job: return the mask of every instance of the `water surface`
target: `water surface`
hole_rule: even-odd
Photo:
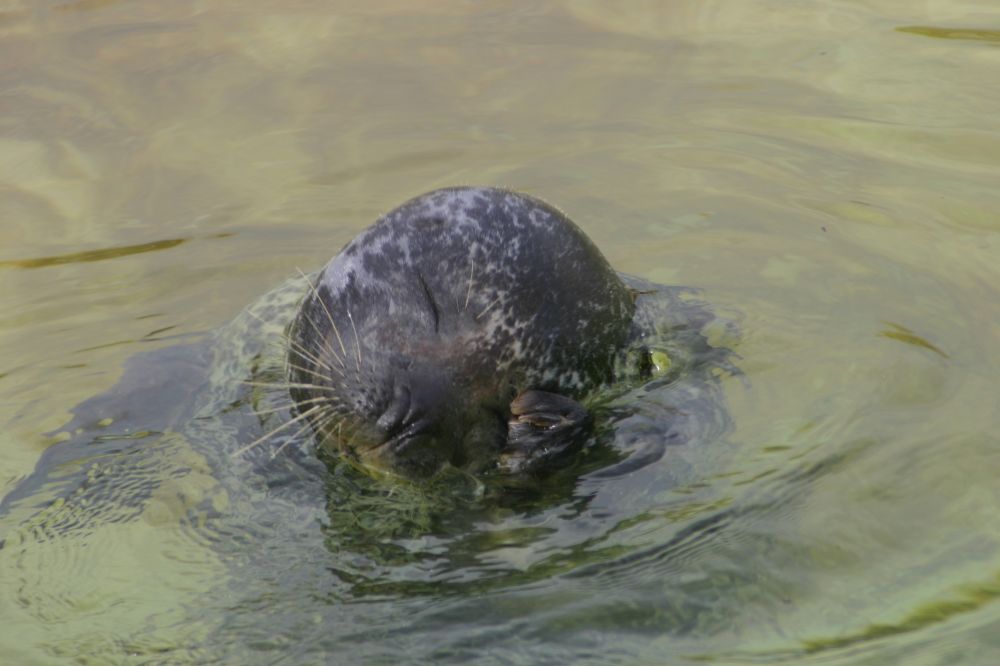
[[[742,379],[720,378],[732,430],[686,458],[682,474],[666,458],[630,476],[564,478],[549,491],[485,503],[458,478],[452,494],[386,493],[302,457],[312,485],[275,487],[198,445],[210,439],[194,421],[150,445],[142,459],[143,503],[102,508],[117,478],[92,478],[94,506],[58,502],[34,520],[17,511],[0,518],[0,660],[6,663],[357,662],[606,663],[986,664],[1000,660],[1000,418],[1000,86],[1000,11],[990,1],[800,3],[787,0],[633,3],[611,10],[602,2],[442,3],[199,2],[11,2],[0,4],[0,494],[10,494],[32,471],[75,405],[114,386],[127,360],[147,351],[204,343],[263,293],[321,264],[381,212],[422,191],[453,184],[505,185],[551,200],[586,230],[617,269],[663,283],[696,286],[718,312],[740,313]],[[59,496],[50,486],[36,490],[38,500]],[[357,511],[337,511],[344,496]]]

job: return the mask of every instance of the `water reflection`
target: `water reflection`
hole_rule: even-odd
[[[147,252],[169,249],[177,246],[190,239],[170,239],[137,245],[84,251],[46,257],[0,261],[0,268],[6,267],[25,268],[39,268],[64,264],[98,261]]]
[[[989,1],[855,2],[820,7],[784,0],[681,3],[544,3],[499,9],[490,4],[393,2],[364,7],[324,3],[148,4],[84,1],[9,4],[0,15],[0,191],[0,310],[1,486],[10,503],[69,409],[114,386],[127,359],[168,341],[142,342],[151,330],[166,330],[195,345],[288,276],[320,265],[373,217],[412,194],[451,184],[505,184],[560,203],[620,269],[660,282],[698,286],[715,310],[743,312],[740,366],[749,382],[721,381],[734,431],[722,445],[680,452],[656,438],[593,447],[594,459],[543,489],[493,489],[460,477],[430,508],[402,490],[393,496],[309,455],[259,470],[224,455],[213,442],[251,441],[263,432],[236,391],[205,408],[225,415],[223,430],[161,411],[136,391],[136,414],[157,420],[142,439],[98,439],[129,419],[77,424],[98,443],[87,461],[51,458],[52,477],[29,492],[31,509],[3,518],[3,659],[15,663],[109,660],[308,662],[334,655],[388,662],[432,656],[438,661],[912,663],[995,663],[1000,496],[993,490],[1000,463],[996,408],[1000,332],[999,117],[995,7]],[[188,408],[199,390],[182,368],[208,366],[181,356],[153,364],[176,369],[166,404]],[[227,243],[181,243],[164,252],[116,252],[226,233]],[[117,484],[123,464],[135,483]]]

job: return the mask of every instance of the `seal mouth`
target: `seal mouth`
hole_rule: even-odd
[[[369,445],[357,453],[360,459],[381,470],[395,473],[414,478],[425,478],[433,475],[454,458],[457,450],[457,444],[445,438],[435,436],[434,423],[428,420],[421,420],[407,426],[380,442]]]
[[[420,437],[429,431],[429,424],[419,422],[410,425],[381,442],[368,447],[367,452],[375,453],[380,455],[386,453],[398,454],[411,447]]]

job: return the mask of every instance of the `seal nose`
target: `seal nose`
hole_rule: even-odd
[[[433,430],[438,430],[445,416],[450,393],[446,379],[436,373],[413,371],[398,376],[394,384],[393,395],[389,405],[375,423],[386,441],[400,437],[407,437]]]
[[[454,393],[443,375],[432,373],[406,371],[397,374],[389,404],[375,422],[376,440],[373,447],[361,456],[381,467],[415,478],[425,478],[434,474],[445,464],[453,459],[459,444],[450,425],[450,412],[455,410],[450,400]]]
[[[410,401],[410,392],[407,387],[397,384],[394,389],[394,395],[387,409],[376,421],[376,425],[385,440],[391,439],[404,430],[412,412]]]

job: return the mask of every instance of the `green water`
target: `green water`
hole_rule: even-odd
[[[314,270],[379,214],[421,191],[452,184],[506,185],[556,203],[589,234],[617,269],[663,283],[693,285],[719,311],[740,313],[739,364],[747,379],[721,379],[733,430],[674,484],[670,457],[629,476],[568,480],[547,494],[491,503],[455,478],[455,495],[433,500],[406,487],[387,494],[345,474],[315,477],[306,502],[245,479],[197,446],[199,424],[156,441],[148,474],[157,480],[138,510],[95,522],[93,506],[59,502],[26,528],[21,513],[0,518],[0,663],[391,663],[417,661],[496,663],[641,663],[992,664],[1000,661],[1000,208],[1000,10],[993,1],[792,1],[466,3],[156,2],[6,0],[0,6],[0,491],[9,494],[31,471],[74,406],[112,387],[135,354],[204,339],[299,269]]]

